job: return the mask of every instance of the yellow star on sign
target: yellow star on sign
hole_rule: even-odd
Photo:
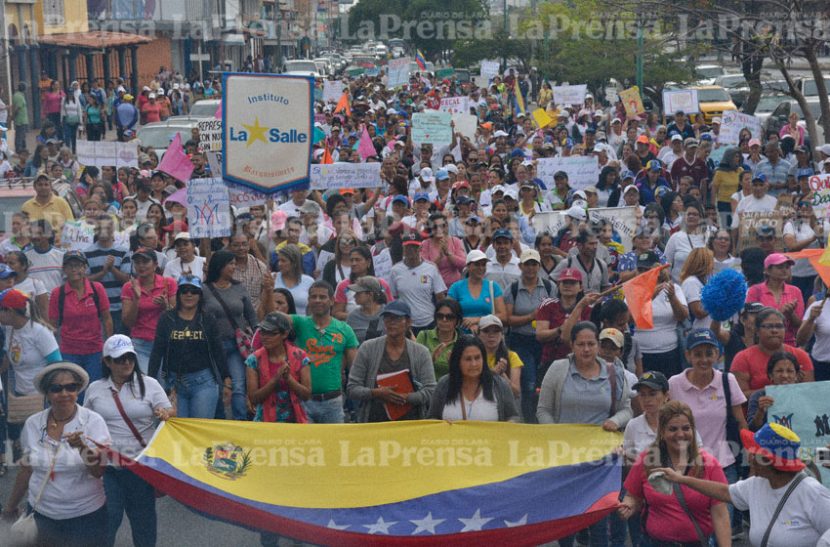
[[[248,131],[248,137],[246,147],[249,147],[253,142],[257,140],[261,140],[262,142],[267,143],[266,139],[265,134],[268,128],[260,126],[258,118],[256,116],[254,125],[242,124]]]

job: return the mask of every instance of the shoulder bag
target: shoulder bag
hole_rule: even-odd
[[[701,547],[708,547],[709,543],[700,526],[686,503],[685,497],[679,484],[677,483],[673,483],[673,489],[675,496],[684,512],[692,522],[701,545]]]
[[[38,393],[30,395],[17,396],[15,393],[14,382],[12,381],[7,392],[7,408],[6,421],[11,424],[23,424],[28,418],[44,409],[44,396]],[[11,347],[14,336],[13,328],[8,346]],[[9,375],[10,380],[13,380],[13,364],[11,366],[12,370]]]
[[[51,476],[54,472],[57,456],[62,444],[58,444],[51,458],[50,469],[46,476],[39,492],[32,506],[32,510],[29,514],[22,515],[14,522],[10,528],[10,545],[18,547],[26,547],[38,545],[38,528],[34,516],[37,507]]]
[[[111,393],[119,413],[123,420],[130,430],[132,434],[139,443],[142,448],[146,448],[147,445],[134,424],[127,414],[120,400],[118,392],[113,388],[111,388]],[[166,494],[156,489],[155,492],[155,497],[158,498],[164,497]],[[119,461],[120,459],[120,453],[119,455]]]
[[[239,352],[244,360],[253,353],[253,349],[252,345],[253,337],[249,329],[241,329],[234,319],[228,307],[213,285],[208,284],[208,287],[223,309],[230,324],[234,332],[235,338],[235,342]]]
[[[792,480],[788,488],[779,502],[771,518],[759,547],[767,547],[772,530],[787,500],[795,489],[807,476],[805,473],[801,472]]]

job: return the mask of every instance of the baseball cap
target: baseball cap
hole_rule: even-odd
[[[505,189],[504,195],[504,199],[509,198],[515,201],[518,201],[518,192],[517,188],[513,187],[512,187]]]
[[[474,249],[469,251],[466,257],[466,265],[484,260],[488,260],[486,254],[482,251],[478,249]]]
[[[491,195],[494,195],[499,192],[503,193],[507,192],[505,186],[504,186],[500,184],[493,186],[491,190]]]
[[[761,142],[760,140],[756,138],[753,138],[748,141],[748,145],[750,148],[754,146],[761,146]]]
[[[356,193],[355,189],[351,188],[343,188],[339,190],[340,195],[346,195],[350,194],[354,195]]]
[[[141,246],[136,249],[133,253],[132,257],[134,262],[134,260],[139,257],[142,257],[148,260],[157,261],[158,259],[155,251],[149,248]]]
[[[742,430],[740,434],[743,445],[748,453],[760,455],[771,461],[770,465],[775,469],[785,472],[795,473],[803,470],[806,466],[799,456],[801,444],[801,439],[794,431],[778,423],[767,423],[755,433],[749,430]]]
[[[0,279],[7,279],[15,276],[16,272],[10,268],[6,263],[0,263]]]
[[[494,134],[493,136],[497,138],[502,137],[507,137],[508,135],[509,134],[502,130],[497,130]]]
[[[281,332],[285,333],[291,331],[291,320],[285,315],[278,312],[271,312],[265,316],[259,324],[258,327],[261,331],[272,332]]]
[[[648,162],[646,166],[647,169],[653,172],[659,172],[662,168],[662,164],[659,160],[653,159]]]
[[[493,235],[493,241],[494,241],[500,238],[504,238],[508,239],[512,241],[513,239],[513,234],[509,229],[501,228],[495,231]]]
[[[659,258],[654,251],[649,251],[642,253],[637,256],[637,268],[640,269],[649,269],[656,265],[660,262]]]
[[[562,170],[560,170],[555,172],[553,177],[555,180],[558,179],[563,179],[568,180],[568,173]]]
[[[69,250],[64,254],[62,262],[63,266],[67,265],[68,261],[74,260],[78,261],[84,264],[84,265],[88,265],[88,260],[84,253],[80,251],[76,250]]]
[[[560,282],[568,280],[582,282],[582,273],[578,269],[574,268],[565,268],[560,274],[558,280]]]
[[[148,95],[148,99],[154,99],[156,98],[156,94],[154,93],[149,93]]]
[[[613,328],[606,328],[601,331],[599,335],[599,340],[601,341],[605,339],[611,340],[619,349],[623,348],[624,344],[624,334],[617,329]]]
[[[408,197],[400,194],[397,194],[392,200],[393,204],[397,202],[401,203],[408,207],[409,205],[409,201]]]
[[[190,233],[185,231],[186,232],[179,232],[174,238],[174,244],[179,241],[181,240],[186,241],[191,241],[191,238]]]
[[[387,303],[380,315],[392,315],[402,317],[411,317],[411,309],[408,303],[401,300],[397,300]]]
[[[745,304],[743,308],[742,313],[747,313],[751,314],[758,313],[766,307],[759,302],[750,302]]]
[[[473,223],[480,224],[482,221],[481,217],[480,217],[476,215],[471,215],[466,219],[465,224],[468,224]]]
[[[440,181],[449,179],[449,174],[447,170],[442,168],[438,170],[435,174],[435,178]]]
[[[452,187],[453,190],[458,190],[464,188],[471,189],[471,187],[468,181],[464,180],[460,180],[456,182],[455,182]]]
[[[584,192],[585,194],[589,193],[598,194],[598,190],[595,186],[591,185],[584,188]]]
[[[26,310],[26,305],[29,300],[28,296],[24,293],[16,289],[6,289],[0,293],[0,308],[14,309],[19,310]]]
[[[771,226],[766,224],[762,224],[756,227],[756,235],[760,237],[775,237],[775,229]]]
[[[696,347],[702,345],[711,345],[717,347],[720,353],[721,346],[714,333],[709,329],[693,329],[686,339],[686,347],[687,351],[690,351]]]
[[[636,390],[642,387],[648,387],[652,389],[665,392],[669,392],[669,384],[664,374],[658,371],[649,371],[644,373],[631,388]]]
[[[566,216],[579,220],[584,220],[588,217],[586,211],[578,206],[574,205],[565,212]]]
[[[420,246],[422,242],[421,237],[415,232],[408,232],[401,236],[402,245],[415,245]]]
[[[764,259],[764,268],[768,268],[774,266],[785,264],[793,265],[794,261],[785,255],[780,253],[772,253]]]
[[[436,179],[431,168],[426,167],[422,169],[419,174],[419,177],[425,181],[432,182]]]
[[[639,135],[641,136],[637,137],[636,142],[638,144],[650,144],[649,139],[646,135]]]
[[[503,324],[501,320],[497,316],[492,314],[487,314],[489,315],[482,316],[479,320],[478,326],[480,331],[489,327],[496,326],[503,329]]]
[[[754,176],[752,180],[752,183],[759,182],[763,184],[767,182],[767,178],[765,174],[761,173],[759,173]]]
[[[520,258],[520,264],[523,264],[529,261],[535,261],[541,264],[541,259],[540,255],[538,251],[534,249],[526,249],[522,251]]]
[[[416,192],[413,197],[413,202],[422,201],[430,201],[430,197],[429,193],[423,192]]]
[[[383,293],[384,290],[378,278],[371,276],[362,276],[348,286],[347,289],[353,292],[364,292]]]
[[[689,137],[685,139],[684,143],[684,147],[688,148],[691,147],[696,147],[700,146],[698,140],[693,137]]]
[[[120,357],[128,353],[132,353],[133,355],[137,355],[134,347],[131,338],[122,334],[116,334],[109,337],[104,343],[102,352],[103,356],[115,359]]]
[[[635,175],[632,171],[628,170],[623,170],[621,174],[621,180],[631,179],[635,179]],[[627,188],[631,187],[629,186],[630,187],[625,187]]]
[[[450,163],[446,165],[442,168],[445,170],[449,173],[458,174],[458,169],[456,165]]]
[[[673,142],[678,141],[682,142],[683,140],[683,136],[678,133],[676,133],[672,135],[671,140]]]
[[[825,144],[816,148],[816,151],[825,154],[825,155],[830,156],[830,144]]]
[[[464,205],[468,204],[473,203],[476,201],[474,200],[468,196],[461,195],[456,198],[456,204],[459,205]]]

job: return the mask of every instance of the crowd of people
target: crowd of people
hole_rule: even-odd
[[[756,137],[742,131],[739,147],[719,144],[719,122],[672,112],[665,126],[655,114],[628,118],[621,104],[602,106],[588,93],[582,105],[556,105],[545,82],[535,94],[512,70],[483,88],[418,73],[402,88],[386,89],[381,78],[349,78],[349,109],[316,101],[315,126],[325,135],[314,144],[313,161],[362,162],[356,143],[365,127],[381,164],[380,187],[315,191],[301,187],[233,212],[232,236],[197,240],[188,232],[186,183],[159,171],[156,151],[141,147],[138,169],[81,166],[72,153],[80,124],[91,141],[114,127],[120,140],[132,140],[136,124],[154,121],[163,102],[169,116],[194,87],[162,78],[136,92],[143,105],[137,112],[123,81],[100,97],[97,83],[46,90],[47,120],[32,155],[19,145],[6,171],[33,178],[34,196],[15,213],[0,252],[0,322],[3,326],[4,439],[12,450],[0,456],[0,477],[15,462],[22,462],[2,515],[15,518],[28,500],[43,545],[111,545],[126,511],[136,546],[156,544],[155,501],[152,487],[104,456],[103,444],[131,457],[146,446],[158,421],[177,417],[317,424],[422,419],[588,424],[623,433],[626,470],[619,511],[584,531],[591,545],[731,544],[749,515],[749,541],[754,545],[813,545],[830,529],[830,492],[816,480],[830,471],[800,460],[798,436],[766,415],[774,401],[765,386],[830,380],[830,320],[822,312],[827,288],[810,262],[783,254],[825,246],[825,220],[812,209],[811,174],[830,173],[830,145],[814,146],[797,129]],[[411,141],[411,115],[452,96],[466,96],[479,121],[475,139],[457,133],[445,148]],[[742,273],[749,287],[745,303],[730,321],[713,320],[701,293],[714,274],[729,269]],[[595,184],[573,189],[564,170],[543,181],[537,175],[537,159],[579,155],[596,157],[600,174]],[[661,269],[651,303],[653,328],[636,327],[619,285],[655,268]],[[64,223],[78,219],[95,229],[95,242],[82,249],[62,242]],[[614,224],[593,210],[619,207],[635,211],[628,247]],[[556,121],[540,129],[526,112],[514,110],[516,88]],[[193,179],[212,175],[195,131],[184,147],[194,165]],[[746,233],[745,214],[775,212],[784,218],[783,230],[762,222]],[[548,211],[561,211],[564,227],[552,231],[544,220]],[[412,388],[390,387],[386,379],[403,373]],[[221,98],[221,86],[213,81],[198,92]],[[262,545],[275,545],[279,537],[263,533]]]

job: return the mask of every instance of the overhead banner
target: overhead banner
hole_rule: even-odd
[[[768,423],[778,423],[794,431],[800,438],[804,458],[811,460],[815,457],[815,448],[822,448],[830,445],[830,381],[782,385],[770,385],[765,388],[766,394],[774,399],[774,403],[767,411]],[[830,487],[830,469],[822,467],[821,472],[824,486]]]
[[[543,181],[550,189],[554,184],[553,175],[560,170],[568,174],[569,185],[575,189],[582,189],[588,186],[597,184],[600,172],[597,156],[569,156],[565,157],[542,158],[537,161],[537,177]]]
[[[347,188],[366,188],[381,187],[380,173],[381,163],[377,162],[365,163],[354,163],[339,162],[331,164],[312,164],[311,169],[311,189],[325,190]]]
[[[588,213],[591,221],[603,219],[611,223],[615,235],[621,245],[628,251],[632,249],[632,240],[638,224],[637,207],[604,208],[589,209]],[[534,214],[532,223],[536,233],[548,232],[555,235],[569,223],[564,211],[548,211]]]
[[[78,163],[84,166],[94,166],[100,168],[104,166],[113,166],[117,168],[125,167],[138,168],[138,145],[136,141],[130,142],[94,141],[78,140],[76,144],[76,156]]]
[[[413,142],[420,144],[425,144],[427,143],[439,146],[449,145],[452,141],[451,115],[449,112],[427,111],[413,114],[412,128],[411,137]]]
[[[410,66],[413,61],[410,57],[389,60],[387,67],[387,88],[392,89],[409,83]]]
[[[678,90],[665,90],[662,92],[663,104],[663,111],[668,115],[673,115],[678,111],[682,111],[686,114],[695,113],[699,113],[698,91],[693,89],[682,89]]]
[[[571,85],[553,86],[553,95],[555,103],[561,105],[576,105],[581,104],[584,102],[587,91],[587,87],[586,83],[581,85]]]
[[[718,144],[738,145],[740,134],[743,129],[747,129],[751,134],[751,138],[761,139],[762,133],[760,119],[752,115],[742,113],[735,110],[729,110],[722,113],[722,120],[720,132],[718,135]]]
[[[224,100],[223,117],[223,176],[232,182],[248,186],[266,193],[273,193],[308,183],[313,131],[313,82],[312,78],[265,74],[224,74],[223,79]]]
[[[318,545],[358,546],[427,545],[538,545],[565,537],[602,519],[617,508],[622,468],[616,451],[622,436],[591,425],[527,425],[492,422],[411,421],[354,425],[303,425],[175,418],[162,423],[148,446],[128,468],[159,490],[194,509],[231,522]]]
[[[203,238],[225,237],[231,235],[231,217],[229,193],[227,185],[221,178],[212,178],[208,179],[191,179],[187,185],[187,204],[188,226],[189,232],[193,238]]]
[[[619,93],[619,99],[623,104],[627,118],[635,118],[646,112],[641,98],[640,91],[638,86],[634,86]]]

